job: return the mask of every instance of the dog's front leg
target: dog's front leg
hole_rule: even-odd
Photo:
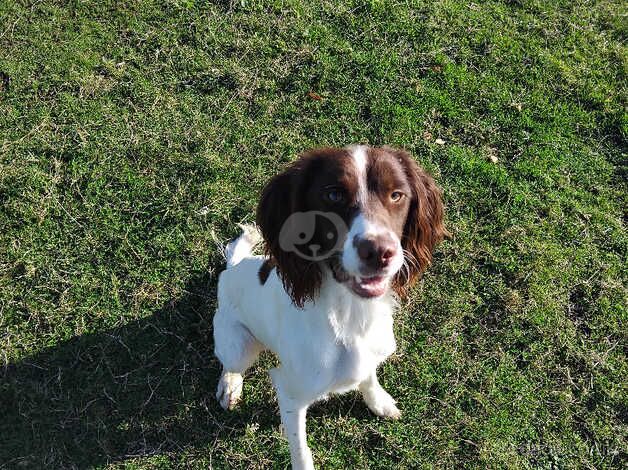
[[[310,403],[307,400],[290,397],[283,384],[280,368],[270,370],[271,376],[276,389],[283,429],[285,435],[288,440],[290,450],[292,470],[314,470],[312,455],[307,443],[306,434],[306,417],[307,409]]]
[[[359,389],[363,396],[365,402],[372,412],[379,416],[387,418],[398,419],[401,415],[401,413],[396,406],[396,402],[383,388],[379,383],[376,374],[375,369],[371,374],[368,379],[363,382],[359,385]]]
[[[289,443],[292,467],[293,470],[313,470],[314,466],[311,452],[307,444],[306,435],[306,419],[307,405],[302,405],[291,400],[279,399],[280,413],[284,431]]]

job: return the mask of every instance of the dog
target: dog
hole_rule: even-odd
[[[245,226],[242,234],[226,247],[227,269],[220,274],[218,286],[218,305],[213,322],[215,353],[223,368],[216,395],[223,409],[232,409],[241,397],[244,374],[263,350],[272,350],[281,364],[269,371],[277,395],[283,431],[289,442],[292,469],[314,469],[312,454],[306,442],[306,413],[309,405],[332,394],[359,389],[368,408],[378,416],[395,419],[401,417],[396,402],[379,384],[375,369],[397,348],[393,332],[393,314],[398,298],[403,298],[431,262],[433,249],[448,233],[444,226],[442,196],[432,177],[418,165],[406,151],[385,147],[352,146],[344,148],[323,148],[308,151],[265,186],[257,209],[256,226]],[[253,255],[254,246],[264,243],[264,255]]]

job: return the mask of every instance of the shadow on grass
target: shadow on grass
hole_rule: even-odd
[[[215,294],[215,280],[206,274],[194,278],[188,284],[183,297],[168,304],[150,316],[107,331],[84,335],[51,347],[18,363],[10,364],[0,372],[0,468],[86,468],[135,457],[179,450],[191,446],[198,447],[209,446],[223,439],[244,433],[244,423],[254,411],[245,407],[230,413],[223,412],[213,397],[220,367],[213,355],[211,327]],[[257,422],[264,426],[277,426],[278,420],[273,406],[255,410]]]

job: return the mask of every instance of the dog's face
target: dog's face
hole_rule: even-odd
[[[285,171],[271,180],[264,190],[257,212],[257,222],[265,239],[267,254],[273,259],[286,288],[297,306],[314,297],[320,285],[325,264],[331,269],[336,280],[345,284],[357,295],[364,298],[380,297],[391,287],[401,296],[429,264],[433,248],[447,233],[443,225],[443,212],[440,192],[429,175],[422,170],[406,152],[389,148],[372,148],[358,146],[344,149],[329,148],[313,150],[303,155]]]

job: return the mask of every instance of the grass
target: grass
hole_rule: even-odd
[[[218,371],[210,340],[217,275],[223,266],[216,242],[235,235],[237,221],[250,221],[263,183],[306,148],[359,142],[407,147],[444,188],[451,239],[439,247],[433,266],[396,318],[398,353],[380,369],[380,378],[405,414],[398,423],[372,417],[356,393],[333,398],[310,409],[309,441],[319,468],[621,468],[627,461],[627,285],[626,184],[627,91],[626,4],[620,1],[548,0],[387,2],[270,1],[173,1],[15,0],[0,3],[0,380],[0,468],[283,468],[290,464],[270,383],[261,366],[250,372],[241,409],[223,413],[213,397]]]

